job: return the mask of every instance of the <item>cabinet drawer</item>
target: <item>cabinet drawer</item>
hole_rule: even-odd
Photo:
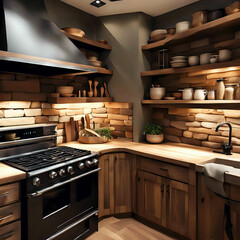
[[[186,168],[170,164],[159,161],[157,161],[142,157],[138,157],[139,163],[139,169],[144,171],[152,173],[166,177],[172,179],[187,183],[189,182],[189,172],[188,168]]]
[[[15,183],[11,184],[0,186],[0,207],[14,202],[19,201],[19,195],[20,197],[19,188],[19,183]]]
[[[7,225],[3,227],[0,227],[0,240],[20,240],[21,238],[21,226],[20,221],[18,221]]]
[[[8,223],[18,219],[20,219],[20,215],[21,211],[20,207],[20,203],[16,203],[14,204],[13,204],[3,207],[0,208],[0,226],[6,223]]]

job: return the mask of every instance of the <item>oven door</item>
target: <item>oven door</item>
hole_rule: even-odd
[[[63,182],[58,183],[50,187],[28,195],[27,204],[28,237],[25,239],[32,240],[59,239],[63,240],[68,239],[84,239],[93,232],[97,231],[98,219],[98,171],[101,169],[99,168],[86,173],[72,178]]]

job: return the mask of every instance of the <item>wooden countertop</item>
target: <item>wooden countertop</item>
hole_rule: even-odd
[[[178,143],[168,143],[156,144],[140,143],[118,140],[113,140],[109,142],[104,144],[82,144],[78,142],[73,142],[62,144],[62,146],[67,146],[76,148],[80,148],[92,151],[98,152],[100,155],[108,153],[119,152],[126,152],[146,157],[179,165],[187,167],[195,167],[195,165],[216,158],[220,158],[238,160],[238,162],[240,158],[240,154],[234,154],[230,156],[222,155],[224,154],[213,153],[213,149],[207,148]]]
[[[17,181],[19,181],[26,178],[26,173],[22,171],[7,165],[2,163],[0,163],[0,185]]]

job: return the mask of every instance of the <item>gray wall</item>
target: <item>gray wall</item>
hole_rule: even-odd
[[[154,29],[161,28],[167,28],[175,26],[177,22],[186,20],[191,21],[192,16],[192,12],[193,13],[200,10],[210,10],[220,8],[224,8],[232,3],[236,1],[237,0],[200,0],[200,1],[178,9],[168,13],[159,16],[154,18]]]
[[[99,21],[96,17],[78,9],[71,6],[62,2],[59,0],[45,0],[45,3],[48,10],[49,16],[54,23],[59,27],[61,28],[66,27],[74,27],[82,29],[86,34],[86,38],[87,37],[91,39],[96,40],[96,36],[98,27],[98,23]]]
[[[148,113],[151,109],[142,109],[141,101],[144,97],[145,91],[147,91],[149,83],[146,79],[142,80],[140,76],[140,72],[150,67],[148,62],[142,53],[141,46],[147,42],[152,26],[152,19],[151,17],[141,13],[134,13],[130,14],[125,14],[103,17],[100,18],[101,24],[97,35],[99,39],[106,39],[113,48],[108,57],[106,62],[110,69],[112,69],[114,73],[109,83],[109,90],[115,101],[124,102],[133,102],[134,116],[133,122],[134,130],[134,141],[140,141],[143,137],[142,132],[145,122],[149,120],[150,114]]]

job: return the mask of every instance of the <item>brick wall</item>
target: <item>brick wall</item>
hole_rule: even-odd
[[[70,79],[60,78],[49,78],[29,75],[2,73],[0,76],[0,127],[43,123],[57,123],[58,141],[59,144],[65,141],[64,122],[70,121],[71,116],[75,120],[79,120],[86,114],[92,114],[91,124],[94,120],[96,124],[96,128],[111,126],[116,129],[112,133],[115,138],[123,138],[132,140],[133,136],[132,109],[132,104],[128,103],[85,103],[63,104],[53,104],[47,103],[47,94],[56,91],[56,87],[62,85],[69,85],[74,86],[74,92],[78,94],[78,90],[88,89],[87,78],[85,77],[75,77]],[[102,79],[95,79],[100,81]]]
[[[168,110],[158,109],[154,109],[153,114],[153,121],[163,126],[165,135],[165,140],[173,142],[184,143],[188,144],[213,148],[217,149],[221,148],[223,142],[228,142],[229,130],[227,126],[222,126],[216,134],[215,129],[219,122],[220,123],[224,121],[230,122],[233,127],[233,136],[232,140],[233,146],[233,151],[240,153],[240,110],[225,110],[203,109],[199,109],[173,108]]]

